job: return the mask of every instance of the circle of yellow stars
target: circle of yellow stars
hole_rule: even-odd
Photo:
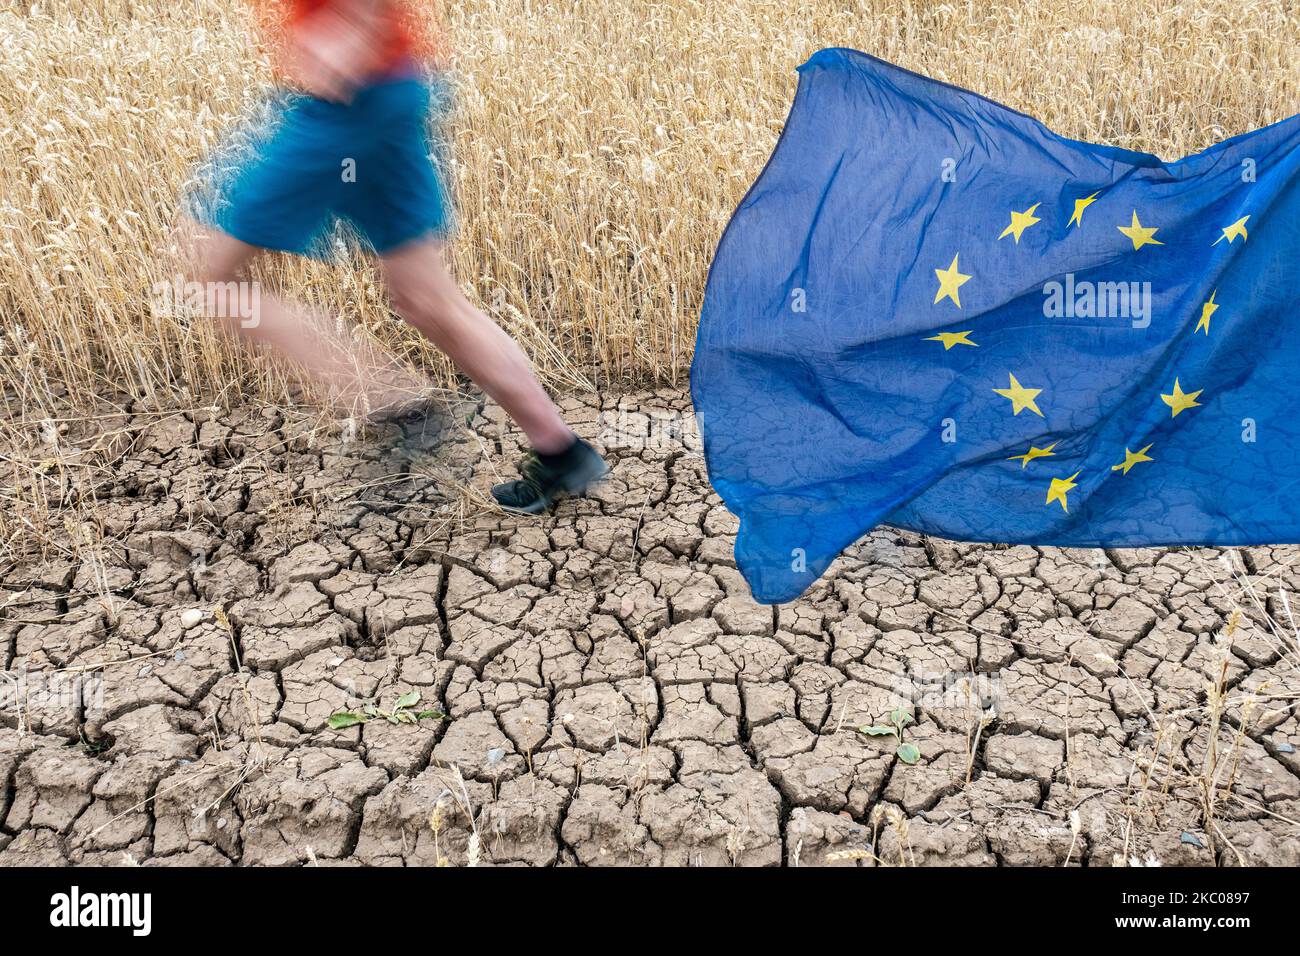
[[[955,252],[948,267],[933,269],[939,284],[932,304],[948,300],[958,309],[962,308],[959,290],[975,276],[960,271],[960,252]],[[1013,417],[1027,410],[1044,418],[1036,400],[1044,389],[1023,386],[1013,373],[1008,372],[1008,387],[991,389],[994,393],[1009,400]],[[1133,251],[1165,243],[1155,237],[1160,227],[1143,224],[1137,209],[1132,209],[1130,223],[1114,227],[1131,241]],[[1043,220],[1035,214],[1043,203],[1034,202],[1021,211],[1009,210],[1010,221],[997,238],[1001,240],[1010,236],[1018,246],[1025,231]],[[1170,408],[1171,418],[1203,404],[1197,400],[1204,390],[1184,391],[1176,376],[1171,391],[1158,397]],[[1080,470],[1066,478],[1052,477],[1044,504],[1059,503],[1063,511],[1068,513],[1068,493],[1078,487]],[[956,346],[979,347],[972,339],[973,329],[940,332],[924,339],[940,343],[946,353]],[[1137,464],[1155,461],[1148,453],[1154,444],[1149,443],[1136,451],[1124,448],[1124,460],[1110,467],[1111,471],[1127,475]],[[1245,215],[1225,227],[1211,245],[1226,241],[1231,245],[1239,238],[1244,242],[1249,238],[1246,225],[1252,216]],[[1099,190],[1076,198],[1066,228],[1082,228],[1084,214],[1101,194]],[[1201,314],[1193,332],[1209,336],[1212,317],[1219,307],[1216,288],[1201,308]],[[1009,461],[1020,461],[1022,471],[1034,460],[1054,456],[1059,441],[1041,448],[1033,445],[1023,454],[1009,457]]]

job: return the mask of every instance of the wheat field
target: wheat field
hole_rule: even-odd
[[[1177,157],[1300,110],[1300,11],[1291,0],[1168,2],[1164,0],[1054,0],[1031,4],[738,0],[470,0],[429,19],[445,19],[456,105],[448,126],[459,223],[453,266],[466,291],[518,337],[552,387],[605,388],[638,381],[679,382],[687,371],[708,262],[728,216],[774,146],[794,91],[797,65],[820,46],[852,46],[1027,111],[1063,134]],[[98,397],[126,396],[159,408],[199,395],[218,402],[285,395],[286,376],[267,358],[233,350],[197,317],[153,314],[147,290],[174,273],[168,245],[179,193],[226,129],[265,95],[272,70],[239,5],[219,0],[0,0],[0,165],[6,170],[0,206],[0,365],[9,422],[42,420]],[[281,292],[331,308],[440,381],[453,373],[435,351],[390,315],[368,264],[350,259],[335,267],[280,258],[265,261],[258,278]]]

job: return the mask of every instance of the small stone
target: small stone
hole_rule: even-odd
[[[205,613],[200,609],[192,608],[184,611],[180,616],[180,622],[183,627],[188,630],[194,627],[202,621]]]

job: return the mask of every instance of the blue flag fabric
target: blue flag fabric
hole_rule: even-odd
[[[724,232],[708,279],[691,379],[712,484],[740,523],[735,558],[756,599],[770,603],[794,599],[821,575],[840,551],[879,523],[955,539],[1069,546],[1240,545],[1300,540],[1300,115],[1177,160],[1059,137],[1028,115],[854,51],[822,50],[800,68],[799,88],[779,145]]]

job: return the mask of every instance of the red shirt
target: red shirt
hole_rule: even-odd
[[[368,70],[373,76],[401,71],[412,60],[432,62],[437,67],[445,66],[447,53],[443,44],[441,0],[385,0],[374,64]],[[271,43],[277,64],[282,69],[286,63],[286,37],[303,28],[304,23],[315,16],[341,13],[347,5],[339,0],[249,0],[264,36]]]
[[[414,46],[413,38],[393,1],[382,3],[383,9],[376,60],[370,72],[377,74],[391,73],[402,67],[411,56]],[[304,21],[315,15],[341,6],[337,0],[293,0],[285,22],[290,31],[300,27]]]

